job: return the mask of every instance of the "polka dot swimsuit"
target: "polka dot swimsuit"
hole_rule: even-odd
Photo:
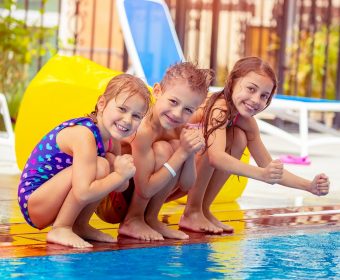
[[[36,145],[27,162],[22,173],[18,189],[18,200],[20,208],[26,220],[31,226],[35,227],[35,226],[30,219],[27,208],[28,197],[38,188],[48,180],[64,169],[72,165],[73,160],[72,156],[67,155],[60,150],[56,142],[56,137],[62,129],[76,125],[81,125],[89,128],[95,136],[97,147],[97,152],[98,156],[105,157],[104,145],[98,128],[90,118],[76,118],[65,122],[56,127],[43,137],[41,141]]]

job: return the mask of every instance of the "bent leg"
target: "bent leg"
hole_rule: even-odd
[[[44,228],[51,225],[55,220],[67,196],[71,189],[72,175],[72,166],[71,166],[63,170],[47,181],[37,189],[31,194],[28,200],[28,210],[30,218],[35,226],[40,229]]]
[[[224,232],[229,233],[233,233],[233,228],[229,226],[224,224],[220,221],[211,213],[210,208],[211,205],[213,201],[219,192],[226,181],[227,181],[231,174],[227,172],[223,172],[218,170],[215,170],[212,176],[207,189],[206,195],[203,202],[202,209],[204,216],[213,224]]]
[[[155,240],[164,240],[163,236],[154,230],[145,222],[144,217],[145,210],[150,200],[139,196],[136,191],[134,191],[131,202],[129,207],[128,212],[123,222],[120,224],[118,232],[120,236],[121,235],[128,236],[136,239],[148,241]]]
[[[220,222],[210,211],[210,207],[213,202],[218,194],[225,183],[229,178],[231,174],[230,172],[224,172],[219,170],[215,170],[210,181],[205,194],[202,206],[203,212],[210,222],[219,227],[225,232],[229,233],[233,233],[233,228]],[[235,158],[240,159],[247,145],[247,139],[245,133],[241,129],[235,128],[234,131],[234,138],[238,140],[232,142],[230,154]]]
[[[163,235],[162,236],[166,238],[177,239],[187,239],[190,237],[183,232],[179,230],[170,229],[167,225],[158,220],[158,216],[161,208],[169,195],[173,190],[177,184],[179,177],[181,172],[179,171],[176,176],[170,180],[166,186],[151,199],[146,210],[145,219],[148,225],[152,227],[156,231]],[[165,142],[161,142],[155,143],[154,147],[155,159],[155,170],[159,170],[165,162],[167,162],[177,148],[178,144],[178,141],[173,141],[169,143]]]
[[[148,205],[151,199],[147,199],[140,197],[136,191],[134,191],[131,203],[127,214],[125,218],[123,223],[120,224],[119,230],[119,234],[142,240],[150,241],[151,240],[162,240],[164,239],[162,234],[152,228],[145,220],[145,213]],[[165,163],[169,159],[173,153],[173,149],[169,143],[164,141],[158,141],[153,144],[153,149],[156,163],[154,173],[162,167],[156,162],[161,162]]]
[[[198,156],[197,167],[197,177],[195,185],[189,190],[188,194],[187,203],[183,214],[181,217],[179,224],[180,228],[186,229],[191,231],[198,232],[220,233],[222,230],[209,221],[205,216],[202,209],[202,206],[206,189],[208,185],[214,170],[209,164],[208,157],[206,153]]]
[[[85,247],[92,247],[92,245],[84,240],[76,234],[74,233],[72,228],[75,221],[79,214],[90,202],[84,201],[79,201],[74,194],[74,191],[71,185],[72,179],[72,166],[62,171],[67,171],[60,175],[59,180],[51,180],[59,175],[58,174],[46,183],[50,183],[41,187],[42,191],[45,187],[46,189],[32,197],[31,205],[36,206],[31,209],[35,219],[39,217],[43,218],[51,209],[51,205],[47,205],[40,200],[44,200],[44,194],[51,196],[52,189],[60,188],[59,183],[64,183],[64,186],[68,186],[68,190],[66,187],[63,188],[67,195],[63,197],[64,200],[60,203],[58,208],[52,210],[57,213],[51,230],[47,236],[47,241],[67,246],[82,248]],[[97,160],[97,171],[96,178],[102,178],[108,175],[109,171],[109,165],[106,159],[98,157]],[[41,212],[37,216],[37,207]],[[36,205],[41,202],[40,208]],[[46,215],[51,219],[51,214]],[[44,206],[48,208],[45,209],[41,208]],[[51,193],[47,193],[49,189]]]
[[[103,232],[91,226],[89,222],[93,214],[102,200],[100,200],[86,206],[80,213],[75,222],[73,227],[73,231],[82,238],[86,240],[90,240],[102,242],[113,243],[117,240],[110,235]],[[96,175],[96,179],[100,179],[106,177],[109,173],[113,172],[113,167],[111,164],[115,157],[111,155],[112,159],[107,161],[109,165],[107,166],[106,161],[103,161],[99,164],[102,165],[98,168],[98,172]],[[109,166],[109,170],[107,168]]]
[[[198,176],[195,184],[188,194],[188,198],[184,213],[180,221],[180,227],[197,232],[220,233],[224,231],[230,232],[231,229],[218,221],[211,213],[209,209],[211,204],[227,179],[231,175],[229,173],[216,170],[210,166],[207,153],[199,156],[197,163],[197,172]],[[232,146],[231,151],[231,155],[237,158],[240,158],[247,143],[247,140],[244,132],[238,128],[234,128],[234,131],[228,131],[228,135],[227,139],[233,142],[228,143]],[[229,139],[237,139],[237,141],[233,141]]]
[[[73,231],[82,238],[86,240],[91,240],[101,242],[113,243],[117,240],[110,235],[105,233],[93,227],[89,224],[90,219],[98,206],[100,204],[101,200],[96,202],[90,204],[83,209],[76,220],[74,225],[73,227]]]

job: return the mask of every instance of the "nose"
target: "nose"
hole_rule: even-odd
[[[125,124],[131,124],[132,122],[132,115],[129,113],[125,113],[127,114],[124,114],[123,120]]]
[[[260,105],[261,101],[261,95],[259,94],[254,94],[253,96],[252,94],[252,99],[251,99],[254,105]]]
[[[176,120],[180,120],[182,117],[182,113],[183,109],[179,106],[175,108],[174,109],[172,113],[173,115],[176,119]]]

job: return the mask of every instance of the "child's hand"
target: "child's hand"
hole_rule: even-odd
[[[278,159],[271,161],[264,169],[264,179],[263,181],[270,184],[274,184],[279,182],[282,178],[283,174],[283,166],[282,162]]]
[[[189,129],[183,128],[181,132],[180,139],[180,145],[183,150],[188,153],[188,155],[195,153],[199,151],[204,148],[205,144],[204,139],[200,131],[196,129]]]
[[[311,185],[310,192],[318,196],[323,196],[328,194],[329,190],[329,185],[330,185],[328,177],[324,174],[323,173],[315,176],[313,180]]]
[[[129,179],[134,176],[136,169],[135,165],[134,165],[132,156],[128,154],[123,154],[125,155],[117,156],[116,157],[114,161],[114,171],[121,175],[125,180]]]

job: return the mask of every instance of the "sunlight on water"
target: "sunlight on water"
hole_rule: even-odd
[[[102,279],[127,279],[131,278],[140,279],[176,278],[207,279],[340,279],[340,232],[289,235],[260,238],[248,238],[226,242],[217,242],[205,244],[199,244],[180,246],[172,246],[114,251],[63,255],[43,257],[35,257],[12,259],[0,259],[0,279],[16,278],[21,279],[91,279],[95,278]]]

